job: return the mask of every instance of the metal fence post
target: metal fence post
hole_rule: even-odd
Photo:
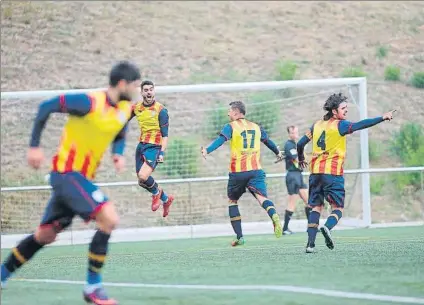
[[[189,215],[190,233],[190,238],[193,238],[193,222],[192,205],[192,197],[191,182],[188,182],[188,191],[189,209]]]

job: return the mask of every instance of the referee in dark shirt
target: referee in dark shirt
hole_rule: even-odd
[[[303,182],[302,170],[298,164],[298,160],[296,142],[299,139],[298,128],[292,125],[287,127],[289,139],[284,146],[286,169],[287,173],[286,178],[286,183],[288,194],[288,205],[286,209],[283,230],[283,234],[288,235],[293,233],[288,227],[290,219],[296,207],[296,201],[298,194],[303,201],[304,201],[306,218],[308,219],[311,209],[308,205],[308,196],[307,185]]]

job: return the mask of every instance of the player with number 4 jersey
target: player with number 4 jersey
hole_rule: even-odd
[[[322,120],[315,122],[305,135],[301,138],[297,144],[299,163],[304,169],[307,165],[304,155],[304,148],[307,143],[312,140],[313,145],[312,150],[312,157],[310,162],[309,197],[308,203],[312,210],[310,213],[308,221],[308,240],[306,248],[307,253],[315,253],[315,241],[318,230],[320,216],[324,203],[324,198],[332,207],[332,211],[325,224],[320,230],[324,237],[327,246],[330,250],[334,248],[334,243],[330,232],[336,225],[341,218],[343,213],[345,193],[343,171],[347,148],[346,143],[346,135],[350,134],[356,131],[371,127],[386,120],[392,120],[394,110],[376,118],[367,119],[354,123],[350,122],[346,120],[347,112],[347,98],[340,93],[331,95],[326,101],[323,108],[327,112],[324,116]]]
[[[283,152],[278,149],[274,142],[270,140],[266,132],[258,125],[245,119],[246,108],[243,102],[240,101],[230,102],[230,107],[228,114],[231,122],[223,127],[219,137],[206,148],[202,147],[201,151],[204,158],[227,141],[230,141],[231,156],[229,168],[229,178],[227,190],[227,194],[229,199],[229,215],[233,229],[236,234],[236,239],[232,242],[232,246],[244,245],[244,240],[241,225],[241,218],[238,206],[238,201],[247,189],[257,200],[261,206],[265,209],[272,221],[274,226],[274,232],[277,238],[281,237],[282,233],[282,228],[279,216],[276,211],[273,202],[267,198],[266,176],[261,166],[260,159],[260,154],[261,150],[260,143],[264,143],[267,147],[275,153],[279,161],[284,158]]]

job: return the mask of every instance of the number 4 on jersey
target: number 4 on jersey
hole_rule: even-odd
[[[323,131],[317,141],[317,146],[321,148],[323,150],[327,149],[326,148],[325,137],[325,131]]]

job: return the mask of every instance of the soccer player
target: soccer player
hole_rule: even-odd
[[[172,195],[168,196],[158,185],[151,175],[155,169],[158,163],[164,163],[164,154],[168,144],[168,136],[169,118],[167,109],[161,104],[155,100],[155,87],[153,82],[149,80],[144,80],[141,84],[141,93],[143,100],[135,105],[131,118],[136,116],[140,129],[139,143],[137,147],[135,156],[136,172],[138,176],[138,182],[140,186],[148,191],[152,194],[152,203],[151,207],[153,211],[158,210],[162,200],[163,206],[163,218],[169,214],[169,210],[174,198]]]
[[[201,152],[204,158],[227,141],[230,141],[231,157],[229,168],[230,171],[227,189],[227,193],[229,200],[229,214],[231,223],[237,238],[232,242],[232,246],[244,245],[244,241],[241,224],[241,218],[238,206],[238,201],[245,192],[247,188],[267,213],[273,222],[275,235],[278,239],[282,234],[282,228],[279,216],[276,211],[273,202],[267,198],[266,176],[261,167],[260,160],[260,142],[264,143],[267,147],[275,153],[279,162],[284,158],[283,152],[278,149],[274,142],[270,140],[266,132],[258,125],[245,119],[246,109],[245,104],[240,101],[234,101],[229,104],[230,107],[228,113],[231,122],[224,126],[218,138],[214,141],[206,148],[202,147]]]
[[[41,134],[51,113],[68,113],[68,119],[63,129],[62,137],[56,154],[53,158],[50,182],[53,190],[40,225],[33,234],[26,237],[14,248],[1,266],[1,282],[2,288],[10,276],[31,259],[43,247],[55,241],[57,234],[72,224],[74,216],[79,216],[86,221],[96,220],[97,229],[89,246],[88,258],[87,281],[83,291],[84,300],[97,305],[114,305],[118,303],[107,296],[102,284],[101,272],[108,252],[108,242],[112,232],[118,223],[118,216],[114,205],[92,181],[103,155],[112,143],[112,156],[115,168],[120,173],[124,168],[125,133],[132,110],[131,98],[138,93],[141,80],[139,69],[131,63],[124,61],[116,64],[110,72],[108,90],[86,94],[66,94],[55,97],[40,104],[33,128],[28,153],[28,164],[38,170],[43,160],[43,154],[40,144]]]
[[[299,137],[298,128],[293,125],[287,127],[289,139],[284,145],[285,163],[287,173],[286,178],[286,185],[288,193],[288,205],[285,211],[285,215],[283,229],[283,235],[289,235],[293,233],[288,227],[291,217],[295,210],[296,204],[296,200],[299,195],[304,202],[306,219],[308,220],[311,209],[308,205],[308,200],[307,187],[303,180],[302,173],[302,169],[299,165],[297,154],[296,142]]]
[[[393,119],[393,114],[394,110],[386,113],[381,116],[369,119],[365,119],[354,123],[346,120],[348,106],[346,97],[340,93],[331,95],[326,101],[323,108],[327,112],[321,120],[316,121],[303,137],[297,142],[298,157],[300,166],[304,168],[307,166],[304,155],[304,147],[311,139],[313,144],[310,168],[309,189],[309,205],[312,209],[308,222],[308,240],[306,248],[306,253],[315,253],[315,241],[318,230],[320,216],[324,203],[324,199],[328,201],[332,208],[332,212],[328,217],[325,224],[320,230],[325,239],[326,246],[330,249],[334,249],[334,243],[330,232],[336,225],[341,218],[343,213],[345,192],[344,183],[343,170],[346,153],[346,135],[350,134],[356,131],[371,127],[384,121]]]

